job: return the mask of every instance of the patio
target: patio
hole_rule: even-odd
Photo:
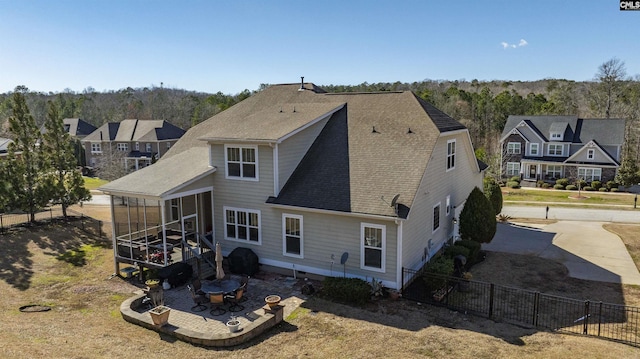
[[[207,305],[208,309],[197,313],[190,310],[194,303],[186,285],[173,288],[164,291],[164,304],[171,308],[168,324],[161,326],[154,325],[148,310],[151,308],[141,302],[145,295],[141,290],[121,304],[120,310],[123,317],[128,322],[165,334],[173,336],[184,341],[199,345],[217,347],[234,346],[245,342],[257,336],[281,322],[308,298],[300,293],[303,284],[310,283],[317,288],[317,282],[304,279],[298,279],[268,272],[260,272],[249,280],[245,296],[247,300],[241,303],[245,310],[233,313],[228,311],[229,305],[223,307],[226,311],[223,315],[215,316],[210,314],[211,305]],[[265,304],[264,297],[275,294],[282,298],[280,305],[275,307],[271,311]],[[240,323],[240,330],[232,334],[225,324],[233,314]]]

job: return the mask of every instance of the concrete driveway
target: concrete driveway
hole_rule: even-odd
[[[603,229],[603,222],[565,221],[559,221],[548,225],[529,225],[505,224],[499,223],[496,235],[491,243],[482,245],[483,250],[529,255],[534,255],[562,263],[568,268],[570,276],[575,278],[598,281],[617,283],[640,285],[640,274],[622,241],[619,237]]]

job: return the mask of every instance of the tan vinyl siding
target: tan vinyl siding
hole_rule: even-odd
[[[464,202],[471,191],[475,186],[482,188],[482,174],[478,172],[475,158],[472,147],[465,132],[452,136],[439,137],[415,199],[408,218],[403,227],[403,266],[417,269],[430,258],[423,256],[430,238],[432,242],[432,247],[429,253],[431,257],[441,245],[450,238],[453,230],[452,220],[454,213],[453,207],[448,215],[446,215],[446,198],[449,194],[451,206],[458,206]],[[446,172],[447,141],[456,138],[456,169]],[[440,227],[436,232],[432,232],[433,224],[433,208],[439,201],[441,205],[440,214]]]
[[[278,145],[278,164],[279,170],[278,174],[279,180],[278,192],[281,190],[312,144],[327,122],[330,116],[328,116],[317,123],[287,139]]]

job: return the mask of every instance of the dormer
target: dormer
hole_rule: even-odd
[[[553,123],[552,123],[549,129],[549,137],[548,137],[550,141],[564,141],[564,138],[566,130],[568,126],[568,122],[555,122]]]

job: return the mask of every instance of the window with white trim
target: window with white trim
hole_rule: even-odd
[[[547,165],[546,172],[547,176],[550,178],[554,178],[558,179],[562,177],[562,166],[560,165]]]
[[[169,149],[171,148],[171,142],[167,142],[166,144],[166,148]]]
[[[506,167],[506,175],[509,176],[516,176],[520,174],[520,163],[518,162],[507,162]]]
[[[446,198],[446,215],[448,216],[450,214],[451,210],[451,205],[450,196],[449,194]]]
[[[288,256],[303,258],[303,217],[299,215],[283,214],[283,255]]]
[[[251,243],[260,243],[260,211],[253,210],[224,207],[225,217],[225,237],[226,239],[243,241]]]
[[[101,144],[102,143],[91,143],[91,153],[94,154],[98,153],[102,153]]]
[[[146,143],[146,144],[145,148],[146,152],[152,152],[152,144],[150,143]]]
[[[258,180],[257,146],[242,147],[225,146],[226,152],[225,150],[226,174],[227,178],[249,179],[254,180]]]
[[[578,168],[578,177],[586,182],[599,181],[601,180],[601,176],[602,170],[601,168],[587,168],[582,167]]]
[[[453,140],[448,140],[447,143],[447,170],[450,170],[455,168],[455,161],[456,145],[456,141],[455,139]]]
[[[563,145],[561,144],[549,144],[548,147],[548,155],[555,156],[562,156],[563,154]]]
[[[594,159],[595,155],[595,150],[593,149],[588,149],[587,152],[587,159],[592,160]]]
[[[530,146],[530,155],[535,156],[537,156],[539,153],[539,144],[537,143],[531,143]]]
[[[170,220],[173,221],[180,219],[180,212],[179,199],[175,198],[170,200]]]
[[[117,143],[117,150],[120,151],[128,151],[128,143]]]
[[[561,133],[551,133],[551,139],[554,140],[562,140],[563,138],[563,134]]]
[[[139,142],[135,142],[135,150],[138,151],[139,151],[140,146]]]
[[[509,142],[507,145],[507,153],[510,154],[520,154],[521,152],[521,143],[517,142]]]
[[[432,231],[434,232],[438,230],[440,226],[440,217],[441,203],[437,203],[433,208],[433,222]]]
[[[361,268],[382,272],[384,272],[385,268],[386,234],[386,226],[382,225],[363,223],[361,223]]]

